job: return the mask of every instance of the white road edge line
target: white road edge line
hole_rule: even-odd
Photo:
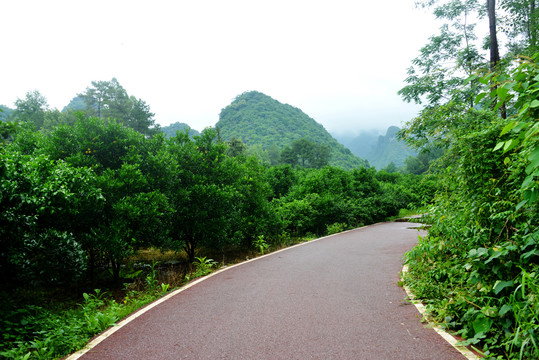
[[[97,336],[92,340],[82,349],[68,356],[65,360],[77,360],[86,353],[124,326],[153,308],[174,296],[207,279],[220,273],[238,266],[292,249],[293,248],[305,245],[338,235],[366,228],[378,224],[372,224],[365,226],[349,230],[319,238],[304,242],[288,247],[242,262],[229,266],[225,266],[214,272],[206,276],[197,279],[172,292],[142,308],[102,333]]]
[[[429,325],[444,339],[451,345],[468,359],[471,360],[477,360],[481,358],[475,354],[467,348],[465,346],[459,345],[457,340],[451,335],[439,326],[429,322]],[[409,287],[403,285],[403,287],[406,292],[408,297],[415,306],[426,322],[427,320],[427,312],[426,308],[420,301],[416,300],[414,295]],[[408,270],[408,265],[404,265],[402,271],[403,276]]]

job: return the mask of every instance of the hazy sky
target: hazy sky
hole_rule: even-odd
[[[216,124],[220,111],[243,91],[256,90],[301,109],[332,132],[356,132],[362,129],[384,129],[390,125],[399,125],[417,114],[419,106],[404,103],[396,93],[403,86],[407,68],[420,49],[437,30],[432,15],[414,7],[414,0],[329,0],[325,1],[267,0],[198,0],[152,1],[2,0],[0,28],[3,52],[0,61],[0,103],[14,108],[14,101],[32,90],[39,90],[47,99],[50,106],[61,110],[78,93],[82,92],[95,80],[110,80],[115,76],[128,93],[144,100],[149,104],[157,122],[164,126],[177,121],[187,123],[197,131]]]

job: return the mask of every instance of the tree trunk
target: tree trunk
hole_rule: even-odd
[[[536,12],[536,0],[531,0],[530,3],[530,12],[528,24],[528,28],[530,45],[532,47],[532,51],[536,51],[537,39],[537,16],[535,12]]]
[[[185,252],[187,253],[188,257],[190,263],[194,262],[195,258],[196,242],[194,238],[194,236],[192,236],[191,239],[191,241],[187,241],[186,245],[184,247]]]
[[[110,263],[111,261],[112,273],[113,281],[115,284],[119,284],[120,277],[121,261],[117,260],[112,257],[111,256]]]
[[[496,0],[487,0],[487,4],[489,23],[490,47],[490,68],[492,72],[495,72],[500,61],[499,51],[498,44],[497,36],[496,19]],[[500,108],[500,115],[504,120],[506,117],[506,107],[504,103]]]
[[[89,259],[88,274],[90,282],[92,287],[95,285],[95,280],[94,276],[95,270],[95,252],[93,248],[92,247],[89,251]]]
[[[496,0],[487,0],[488,13],[489,21],[490,47],[490,67],[493,72],[500,59],[498,45],[497,37],[496,20]]]

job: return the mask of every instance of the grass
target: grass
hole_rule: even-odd
[[[1,324],[3,340],[0,350],[0,357],[8,359],[55,359],[60,358],[83,347],[93,337],[140,308],[162,296],[159,292],[140,292],[133,290],[128,291],[121,302],[116,301],[111,294],[97,289],[92,293],[84,293],[82,302],[78,305],[66,308],[59,302],[50,303],[44,306],[32,305],[24,305],[7,314],[2,314]]]

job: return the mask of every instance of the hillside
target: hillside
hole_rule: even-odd
[[[76,96],[70,100],[69,104],[65,106],[62,110],[62,112],[64,112],[68,110],[68,109],[76,111],[78,110],[82,110],[82,111],[86,110],[87,106],[82,96]]]
[[[387,129],[386,135],[379,135],[376,145],[366,157],[369,161],[369,163],[378,169],[383,168],[392,162],[398,167],[403,166],[405,159],[409,156],[416,156],[417,154],[409,148],[405,142],[397,139],[396,136],[400,130],[397,126],[392,126]]]
[[[201,134],[199,132],[195,130],[190,128],[190,126],[184,123],[177,122],[167,126],[161,127],[161,131],[164,133],[167,138],[173,137],[175,136],[177,131],[184,131],[185,129],[189,129],[188,135],[191,137]]]
[[[280,150],[289,145],[295,140],[304,138],[321,145],[327,145],[330,149],[330,165],[337,166],[347,169],[362,167],[368,165],[366,161],[352,154],[352,152],[334,139],[323,126],[299,109],[287,104],[283,104],[276,100],[262,93],[255,91],[250,91],[237,96],[235,100],[221,111],[216,127],[220,129],[221,138],[226,141],[234,138],[241,138],[244,143],[249,146],[259,146],[266,150],[275,147]]]
[[[374,149],[377,143],[379,136],[381,132],[375,130],[365,131],[362,130],[358,135],[351,133],[332,133],[332,136],[338,141],[346,147],[351,150],[353,154],[362,158],[367,159],[367,155]]]
[[[0,105],[0,109],[3,111],[0,111],[0,121],[6,121],[13,112],[14,110],[6,106],[2,105]]]
[[[387,130],[385,135],[378,135],[373,132],[363,132],[356,136],[339,135],[335,136],[339,142],[351,149],[354,154],[368,160],[369,164],[379,169],[383,168],[392,162],[398,167],[404,166],[404,160],[409,156],[416,156],[417,154],[408,147],[405,142],[397,139],[396,135],[401,129],[395,126],[391,126]]]

